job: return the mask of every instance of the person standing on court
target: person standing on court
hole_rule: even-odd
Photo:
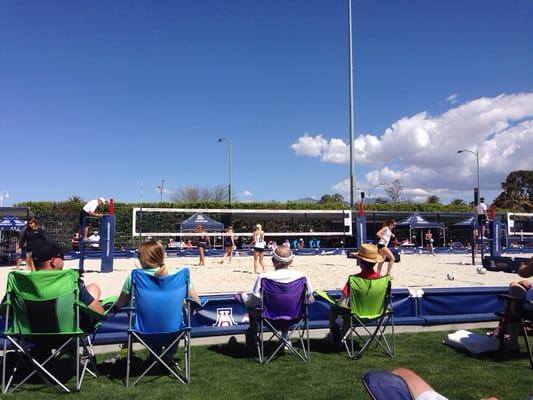
[[[427,249],[429,254],[436,256],[435,252],[434,251],[434,241],[431,230],[429,228],[425,234],[425,240]]]
[[[395,258],[388,246],[392,237],[393,239],[395,236],[392,232],[396,225],[396,221],[393,219],[389,219],[377,233],[376,235],[379,239],[377,246],[379,254],[385,259],[379,263],[377,269],[377,273],[381,275],[381,271],[383,266],[384,261],[389,261],[388,262],[387,272],[386,275],[390,275],[393,264],[394,264]]]
[[[477,222],[478,226],[477,237],[480,238],[482,234],[482,228],[487,220],[489,220],[487,209],[487,207],[485,203],[485,198],[481,197],[477,206],[476,205]]]
[[[91,200],[85,204],[83,208],[81,209],[79,218],[80,230],[84,227],[83,238],[85,240],[87,240],[89,227],[86,220],[85,221],[86,217],[90,216],[100,218],[104,215],[101,213],[97,213],[96,211],[98,207],[106,203],[105,197],[98,197],[97,199]]]
[[[261,265],[263,272],[267,272],[263,261],[265,246],[264,232],[261,225],[257,224],[254,229],[252,236],[251,246],[253,249],[254,273],[258,274],[258,264]]]
[[[39,225],[38,219],[32,216],[27,222],[26,227],[19,240],[19,246],[21,249],[25,249],[26,256],[26,260],[27,268],[33,272],[35,269],[34,263],[32,257],[32,252],[33,248],[37,242],[44,241],[45,239],[44,233],[42,229]]]

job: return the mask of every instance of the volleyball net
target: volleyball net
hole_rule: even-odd
[[[132,237],[177,237],[220,236],[222,231],[232,224],[234,236],[250,237],[256,224],[260,224],[268,237],[327,237],[352,236],[352,212],[348,210],[266,210],[244,209],[194,209],[172,208],[133,208],[132,213]],[[198,232],[197,229],[200,224],[206,232]]]

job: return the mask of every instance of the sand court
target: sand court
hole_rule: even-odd
[[[400,263],[395,264],[392,271],[393,279],[393,288],[410,288],[414,289],[434,287],[458,287],[507,286],[511,281],[520,279],[517,274],[498,272],[477,273],[476,267],[481,264],[480,257],[476,258],[476,266],[471,266],[471,255],[467,254],[456,255],[446,254],[434,256],[423,254],[402,254]],[[172,268],[189,266],[194,286],[201,295],[217,293],[230,293],[250,290],[256,278],[253,272],[253,258],[249,257],[234,257],[231,264],[219,264],[221,257],[206,257],[206,266],[195,266],[199,257],[166,257],[167,265]],[[322,290],[339,289],[345,284],[347,275],[360,272],[355,260],[342,255],[314,255],[312,256],[295,256],[292,268],[302,271],[308,276],[313,287]],[[125,279],[132,269],[141,267],[136,258],[114,260],[114,271],[110,273],[100,273],[100,260],[85,260],[84,282],[98,284],[102,290],[102,296],[118,295]],[[3,295],[6,287],[7,275],[15,267],[5,267],[0,269],[0,289]],[[65,268],[77,268],[79,260],[65,260]],[[270,258],[265,257],[265,265],[272,269]],[[453,272],[455,280],[447,280],[448,272]],[[516,254],[515,257],[531,257],[527,254]]]

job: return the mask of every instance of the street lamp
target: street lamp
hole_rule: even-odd
[[[477,187],[478,199],[473,199],[479,201],[479,198],[481,198],[480,187],[480,181],[479,162],[479,155],[478,151],[474,151],[466,149],[462,149],[464,150],[458,150],[457,153],[459,154],[465,152],[471,153],[472,154],[476,156],[476,161],[477,181]]]
[[[356,186],[355,178],[354,157],[355,155],[353,146],[354,136],[354,106],[353,73],[353,66],[352,23],[352,0],[348,0],[348,52],[349,64],[348,68],[349,102],[349,136],[350,176],[350,209],[354,210],[354,190]]]
[[[157,186],[158,191],[159,189],[160,195],[160,203],[162,203],[164,188],[165,181],[163,178],[161,181],[161,185]]]
[[[4,199],[10,198],[9,197],[9,193],[6,191],[1,191],[0,194],[0,207],[3,207],[3,203]]]
[[[228,202],[231,207],[232,197],[232,150],[231,141],[229,138],[223,137],[218,139],[219,144],[220,143],[224,142],[228,144],[228,159],[229,169],[228,173],[229,177],[228,192]]]

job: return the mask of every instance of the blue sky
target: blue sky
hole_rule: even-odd
[[[10,193],[3,205],[30,200],[62,200],[74,194],[89,199],[100,195],[122,201],[139,201],[142,181],[145,201],[158,201],[156,187],[163,178],[169,191],[192,185],[207,187],[227,184],[227,147],[216,140],[224,135],[233,142],[233,187],[237,200],[288,200],[339,192],[348,197],[348,144],[347,13],[346,1],[333,0],[115,1],[4,1],[0,4],[0,126],[4,171],[0,180],[0,189]],[[480,151],[481,189],[489,199],[499,192],[499,184],[511,170],[532,167],[530,156],[533,142],[533,4],[529,1],[354,1],[356,184],[369,192],[375,185],[399,179],[404,191],[402,198],[420,200],[434,193],[445,201],[457,197],[471,200],[475,176],[475,158],[455,151],[464,148]],[[373,196],[384,195],[379,186]]]

